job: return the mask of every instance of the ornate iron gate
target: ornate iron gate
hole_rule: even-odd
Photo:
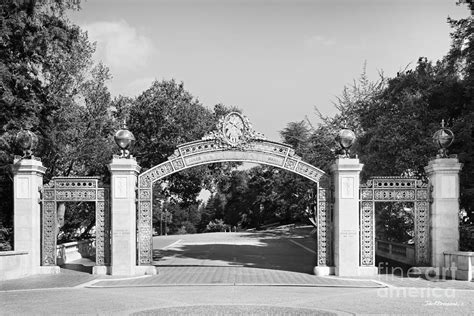
[[[96,234],[95,245],[96,243],[96,264],[101,266],[110,264],[110,223],[109,188],[99,188],[99,179],[96,177],[53,177],[49,184],[44,185],[41,191],[41,207],[42,211],[41,220],[41,265],[46,266],[56,265],[56,249],[58,229],[57,220],[57,210],[58,202],[95,202],[96,224],[95,230]]]
[[[152,195],[153,183],[167,176],[180,171],[197,166],[211,163],[235,161],[259,163],[276,167],[298,174],[316,183],[320,183],[319,192],[318,213],[316,217],[318,224],[318,265],[331,265],[332,260],[331,253],[332,238],[329,221],[331,220],[329,187],[330,179],[326,173],[312,165],[305,162],[298,156],[290,145],[265,140],[262,134],[255,132],[247,119],[236,112],[232,112],[220,120],[215,130],[199,140],[179,145],[173,154],[165,161],[139,175],[138,180],[138,216],[137,221],[138,265],[148,265],[152,263]]]
[[[361,266],[373,266],[375,263],[375,202],[414,202],[414,226],[415,258],[416,264],[421,266],[430,265],[430,226],[429,218],[430,196],[430,184],[414,178],[390,177],[374,177],[367,181],[360,189],[361,204],[360,211],[360,241],[361,247],[360,262]]]

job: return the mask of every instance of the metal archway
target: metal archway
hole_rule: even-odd
[[[318,237],[317,264],[321,266],[332,264],[330,223],[331,219],[330,177],[323,171],[310,164],[305,162],[297,155],[292,147],[286,144],[266,140],[263,135],[254,131],[249,123],[248,119],[238,113],[232,112],[220,120],[217,126],[217,130],[207,135],[200,140],[179,145],[173,154],[164,162],[144,172],[138,176],[138,210],[137,223],[138,265],[148,265],[152,263],[152,187],[155,182],[177,172],[201,165],[219,162],[253,162],[277,167],[301,175],[316,183],[318,195],[318,204],[316,219],[318,226]]]

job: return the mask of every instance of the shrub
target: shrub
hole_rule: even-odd
[[[11,228],[2,227],[0,222],[0,251],[10,251],[14,248],[12,247],[13,243],[12,238],[13,236],[13,229]]]
[[[228,225],[226,225],[222,219],[217,219],[213,221],[210,221],[205,230],[207,232],[221,232],[226,231],[227,227],[228,229]]]
[[[183,222],[181,227],[177,230],[176,234],[192,234],[196,233],[196,229],[194,225],[190,222],[188,221],[184,221],[186,222]]]
[[[462,251],[474,251],[474,225],[461,224],[459,229],[460,235],[460,239],[459,250]]]

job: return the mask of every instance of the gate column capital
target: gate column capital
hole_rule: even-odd
[[[122,158],[114,157],[108,167],[108,168],[111,173],[116,175],[119,174],[123,175],[124,174],[128,174],[136,176],[140,172],[141,168],[138,164],[136,160],[133,158]]]
[[[450,173],[457,173],[462,169],[463,165],[463,164],[458,162],[460,161],[456,158],[438,158],[430,161],[429,160],[428,166],[425,167],[425,170],[428,175],[429,176],[433,175],[436,173],[441,173],[445,174]]]
[[[13,172],[15,175],[20,174],[28,174],[40,176],[42,177],[45,173],[47,169],[48,168],[44,167],[40,159],[36,158],[37,159],[15,159],[14,161],[13,168]]]
[[[339,158],[335,160],[335,162],[331,167],[331,172],[336,173],[341,173],[346,172],[351,173],[351,172],[359,174],[362,169],[364,165],[359,162],[359,159],[355,158]]]

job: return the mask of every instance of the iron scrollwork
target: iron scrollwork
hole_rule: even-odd
[[[360,189],[361,205],[360,217],[361,233],[361,249],[360,260],[362,266],[373,266],[375,263],[375,202],[414,202],[415,242],[415,256],[417,265],[430,265],[429,209],[430,201],[430,190],[429,183],[423,181],[415,178],[387,177],[369,179],[366,184],[362,185]]]
[[[331,190],[327,182],[329,181],[324,181],[318,184],[318,194],[317,223],[317,266],[332,266],[333,262],[332,249],[332,210],[333,203],[331,203]]]
[[[41,191],[42,218],[41,231],[41,265],[46,266],[56,265],[56,249],[58,229],[57,216],[57,206],[59,202],[73,202],[77,201],[88,202],[95,202],[96,214],[96,265],[106,265],[110,264],[110,215],[109,188],[99,188],[98,178],[94,177],[53,177],[49,184],[44,185]]]

